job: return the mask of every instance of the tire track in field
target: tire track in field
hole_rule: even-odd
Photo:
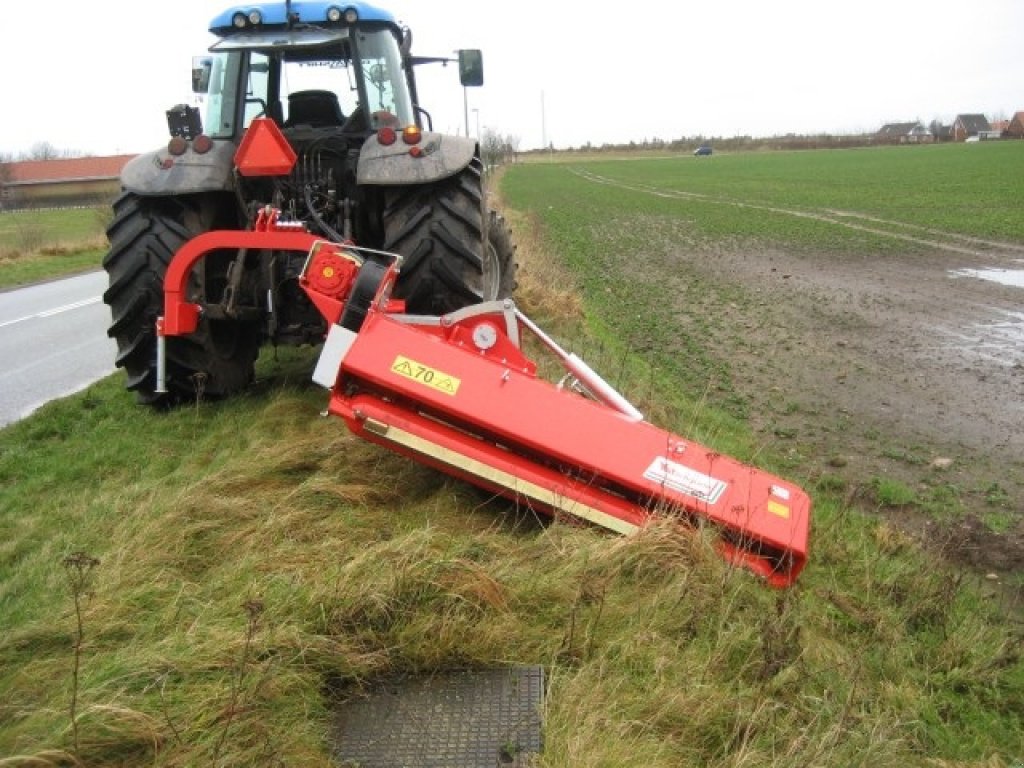
[[[944,231],[924,226],[884,219],[857,212],[832,209],[824,209],[829,215],[837,217],[848,217],[900,228],[922,232],[931,235],[954,239],[969,244],[974,244],[998,250],[1004,250],[1014,254],[1024,255],[1024,245],[992,240]]]
[[[980,258],[1004,257],[1011,258],[1024,256],[1024,245],[984,239],[912,224],[884,219],[856,212],[830,209],[810,210],[801,210],[714,196],[702,193],[670,190],[647,185],[631,184],[600,175],[584,169],[569,169],[573,174],[590,182],[669,199],[687,199],[751,210],[762,211],[830,224],[848,229],[894,239],[949,252]],[[903,232],[882,228],[883,226],[907,230]],[[921,232],[921,236],[908,232]]]

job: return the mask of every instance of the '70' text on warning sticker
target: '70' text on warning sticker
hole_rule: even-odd
[[[455,396],[461,383],[460,379],[433,368],[424,365],[399,354],[395,359],[391,367],[392,372],[446,394]]]

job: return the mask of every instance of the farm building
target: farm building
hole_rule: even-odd
[[[1007,138],[1024,138],[1024,111],[1019,111],[1014,114],[1013,118],[1009,121],[1007,126],[1002,135]]]
[[[978,136],[982,133],[991,131],[991,125],[985,116],[981,114],[960,114],[955,118],[952,129],[954,141],[965,141],[968,137]]]
[[[932,141],[933,137],[926,127],[919,121],[895,123],[883,125],[875,135],[876,141],[880,143],[923,143]]]
[[[66,158],[9,162],[0,166],[0,207],[7,209],[92,205],[111,201],[120,191],[119,177],[122,169],[136,155],[119,155],[102,157]]]

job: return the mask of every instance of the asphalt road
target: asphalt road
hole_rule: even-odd
[[[110,318],[109,309],[102,301],[102,294],[107,285],[107,276],[103,270],[65,279],[0,293],[0,427],[25,417],[47,402],[79,391],[115,370],[116,343],[105,334]]]

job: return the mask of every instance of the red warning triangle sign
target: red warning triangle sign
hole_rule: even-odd
[[[295,164],[297,157],[295,152],[273,120],[268,118],[255,118],[246,131],[235,155],[234,162],[242,176],[268,176],[287,175]]]

